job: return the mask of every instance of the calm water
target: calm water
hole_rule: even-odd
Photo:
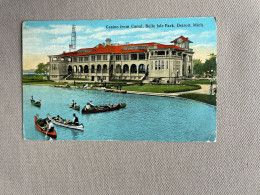
[[[67,89],[45,86],[23,85],[23,124],[24,128],[23,133],[25,139],[32,140],[48,140],[50,138],[37,130],[34,124],[34,116],[36,113],[40,115],[40,118],[45,118],[48,113],[53,116],[59,115],[63,118],[73,120],[73,112],[78,116],[79,122],[84,124],[84,131],[73,130],[55,125],[57,133],[57,140],[118,140],[147,141],[172,141],[185,142],[198,141],[203,142],[210,141],[214,141],[216,137],[216,108],[205,104],[177,98],[173,98],[150,96],[130,94],[122,94],[110,93],[102,91],[75,89]],[[82,115],[80,111],[75,111],[68,107],[74,99],[81,108],[90,100],[96,105],[101,105],[109,103],[116,104],[123,101],[127,104],[126,108],[111,112],[92,114],[88,114]],[[40,108],[31,105],[29,100],[32,94],[35,100],[42,99],[42,104]]]

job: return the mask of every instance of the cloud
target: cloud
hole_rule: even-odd
[[[204,48],[202,49],[212,48],[216,48],[216,43],[214,42],[210,43],[204,44],[197,44],[192,46],[192,48],[197,49],[201,49]]]
[[[94,28],[87,26],[89,27],[86,27],[87,30],[83,33],[88,33],[86,34],[90,33],[93,33],[103,31],[106,29],[103,27]]]
[[[150,30],[151,29],[143,28],[134,28],[132,29],[120,30],[104,31],[93,34],[89,36],[89,37],[93,39],[104,40],[109,37],[116,36],[125,35],[134,33],[139,32],[149,32]]]
[[[58,44],[65,43],[69,43],[71,39],[71,36],[66,36],[64,37],[59,37],[55,39],[53,39],[49,42],[51,43]]]

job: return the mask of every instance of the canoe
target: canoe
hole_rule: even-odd
[[[70,124],[66,124],[66,122],[65,118],[63,123],[61,122],[57,122],[59,121],[55,120],[55,117],[52,117],[48,114],[47,116],[49,120],[51,120],[54,124],[68,128],[79,130],[83,130],[82,131],[84,130],[84,125],[82,123],[79,125]]]
[[[36,116],[34,116],[35,125],[38,130],[43,133],[46,134],[46,129],[45,131],[44,127],[39,124],[40,120],[44,120],[45,119],[40,119]],[[55,130],[51,131],[53,132],[48,132],[47,135],[55,139],[57,138],[57,134]]]
[[[30,100],[32,105],[37,106],[35,107],[40,107],[41,106],[41,102],[39,101],[36,102],[35,100]]]
[[[82,109],[82,114],[89,114],[93,113],[106,112],[111,111],[118,110],[122,108],[125,108],[126,106],[126,104],[124,103],[115,105],[107,106],[96,106],[90,109],[86,110],[85,107]]]

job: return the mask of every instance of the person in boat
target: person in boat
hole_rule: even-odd
[[[50,121],[52,120],[48,120],[47,125],[47,129],[46,134],[49,132],[53,132],[54,131],[54,127],[52,122]]]
[[[72,106],[73,108],[75,103],[73,99],[72,101],[71,108]]]
[[[90,107],[94,107],[94,103],[93,105],[92,101],[89,102]]]
[[[73,121],[68,123],[69,124],[79,125],[79,120],[75,113],[73,115]]]
[[[31,101],[34,101],[33,96],[31,96]]]
[[[76,108],[77,107],[76,102],[75,102],[73,107]]]
[[[61,123],[64,121],[58,114],[57,117],[54,118],[55,120]]]
[[[85,107],[85,110],[89,110],[91,108],[89,103],[87,103]]]

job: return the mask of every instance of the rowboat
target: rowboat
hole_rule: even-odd
[[[41,106],[41,102],[39,101],[31,100],[31,104],[37,107],[40,107]]]
[[[124,103],[120,104],[107,106],[96,106],[89,109],[85,109],[85,106],[82,110],[82,114],[89,114],[93,113],[106,112],[111,111],[118,110],[122,108],[125,108],[126,106],[126,104]]]
[[[79,130],[83,130],[82,131],[84,130],[84,126],[82,123],[79,125],[69,124],[68,125],[66,121],[68,120],[63,119],[63,122],[59,122],[59,121],[55,119],[57,117],[51,117],[48,113],[47,118],[53,122],[54,124],[68,128]]]
[[[44,126],[46,123],[45,119],[39,119],[38,116],[34,116],[35,125],[38,130],[43,133],[46,134],[46,132],[47,132],[47,135],[55,139],[57,138],[57,134],[55,130],[51,131],[52,132],[48,131],[48,133],[46,130],[46,126],[45,128]]]
[[[72,105],[71,103],[70,108],[71,108],[75,110],[80,110],[80,106],[72,106]]]

